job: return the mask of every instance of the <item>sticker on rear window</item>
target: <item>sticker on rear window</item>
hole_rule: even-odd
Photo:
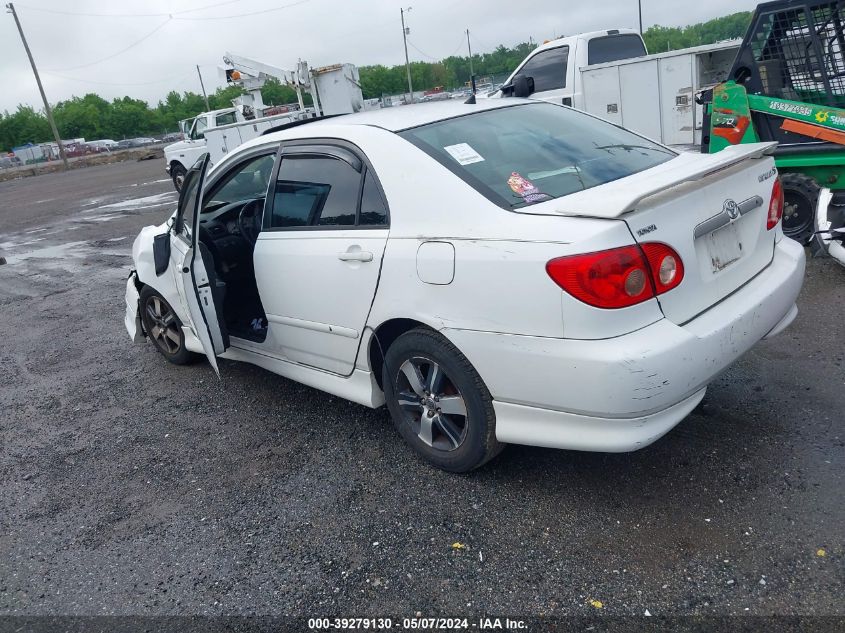
[[[444,147],[444,150],[448,152],[460,165],[467,165],[484,161],[485,159],[480,155],[467,143],[458,144]]]
[[[513,172],[508,179],[507,184],[514,193],[522,197],[526,203],[531,204],[552,198],[547,194],[542,193],[530,180],[520,175],[518,172]]]

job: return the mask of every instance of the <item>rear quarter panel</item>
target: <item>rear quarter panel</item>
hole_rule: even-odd
[[[595,219],[514,213],[496,205],[416,147],[395,134],[377,129],[345,129],[342,136],[360,147],[369,158],[382,185],[390,210],[390,230],[380,281],[367,324],[374,328],[391,318],[412,318],[439,330],[445,327],[548,337],[605,338],[636,330],[663,317],[655,300],[623,310],[601,310],[585,305],[561,290],[544,271],[547,262],[556,257],[632,244],[634,240],[624,221],[617,219]],[[428,241],[449,242],[455,247],[454,279],[446,284],[425,283],[419,276],[417,255],[421,244]],[[320,137],[331,137],[331,125],[319,126]]]

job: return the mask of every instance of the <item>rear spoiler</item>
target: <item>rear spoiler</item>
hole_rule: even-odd
[[[714,173],[751,159],[759,159],[773,154],[778,142],[767,142],[732,146],[715,154],[705,155],[694,153],[681,154],[674,160],[641,173],[612,182],[593,189],[575,193],[543,204],[548,210],[541,210],[538,205],[524,207],[518,210],[525,213],[555,213],[563,215],[614,218],[635,210],[645,199],[686,183],[698,181]]]

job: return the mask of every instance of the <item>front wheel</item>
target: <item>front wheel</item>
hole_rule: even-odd
[[[788,173],[781,176],[784,194],[783,229],[784,234],[805,246],[812,240],[815,215],[821,189],[814,179],[799,173]]]
[[[170,362],[178,365],[187,364],[195,360],[198,356],[186,349],[182,324],[175,312],[166,300],[151,287],[145,286],[140,294],[140,305],[142,322],[146,333],[158,351]]]
[[[420,455],[437,467],[450,472],[466,472],[479,467],[497,455],[504,447],[495,439],[495,415],[490,394],[477,372],[463,354],[441,335],[424,328],[418,328],[403,334],[388,348],[384,361],[382,378],[387,405],[396,428],[408,444]]]
[[[184,166],[178,163],[174,163],[171,167],[170,173],[175,187],[177,191],[181,191],[187,171]]]

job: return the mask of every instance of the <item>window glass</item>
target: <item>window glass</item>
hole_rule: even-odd
[[[208,208],[211,204],[218,207],[222,204],[261,198],[266,196],[268,186],[276,154],[266,154],[249,160],[236,167],[222,179],[222,184],[218,184],[209,201],[205,202],[204,208]]]
[[[513,208],[546,201],[613,181],[650,168],[674,158],[676,153],[635,134],[567,107],[539,102],[532,104],[498,108],[414,128],[399,133],[428,153],[480,192],[505,208]]]
[[[646,55],[645,47],[640,37],[635,34],[622,34],[596,38],[589,41],[588,48],[588,64],[593,65],[637,57]]]
[[[566,85],[567,64],[569,52],[569,46],[556,47],[539,53],[527,61],[525,65],[518,71],[518,75],[532,77],[534,81],[534,90],[537,92],[562,88]]]
[[[374,177],[368,169],[365,177],[362,196],[359,219],[358,225],[383,225],[387,224],[387,209]]]
[[[331,157],[302,155],[283,158],[278,174],[270,223],[271,227],[355,225],[361,175],[347,163]]]
[[[204,162],[205,154],[202,155],[187,173],[180,192],[178,209],[182,220],[182,233],[186,236],[190,236],[191,229],[193,225],[193,217],[197,199],[200,174]]]
[[[232,124],[237,122],[236,112],[228,112],[216,116],[216,126],[220,126]]]
[[[201,117],[196,119],[196,123],[193,131],[191,135],[192,139],[204,138],[204,131],[207,126],[207,121],[205,117]]]

